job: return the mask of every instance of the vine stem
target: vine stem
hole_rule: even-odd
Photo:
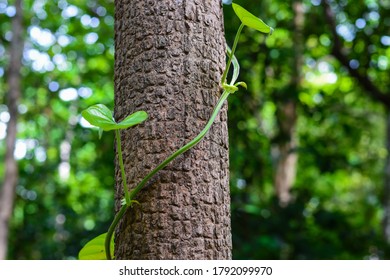
[[[123,183],[126,203],[122,205],[115,217],[108,230],[105,241],[106,260],[112,260],[110,248],[112,238],[116,227],[126,212],[127,209],[132,206],[134,199],[139,192],[145,185],[155,174],[166,166],[177,157],[193,147],[202,140],[209,130],[227,98],[233,92],[225,88],[219,100],[216,105],[210,118],[203,130],[192,140],[173,153],[143,178],[141,182],[129,193],[127,185],[123,162],[121,146],[120,134],[118,130],[116,130],[117,147],[119,161]],[[232,49],[228,55],[229,57],[227,65],[221,79],[221,84],[224,85],[238,43],[239,37],[245,24],[241,24],[236,34]]]
[[[107,261],[112,259],[111,252],[111,240],[116,227],[119,222],[123,216],[125,214],[128,207],[128,205],[127,204],[123,204],[118,212],[115,216],[115,217],[108,230],[105,241],[105,249]]]
[[[231,52],[229,56],[229,57],[225,70],[221,79],[222,84],[224,84],[229,70],[230,68],[231,63],[237,46],[240,35],[242,30],[245,25],[242,22],[238,29],[236,34],[235,37]]]
[[[108,230],[105,241],[105,246],[106,256],[108,260],[111,260],[111,256],[110,245],[112,237],[116,227],[128,208],[131,207],[133,199],[149,180],[153,176],[159,171],[169,164],[173,160],[177,157],[193,147],[200,142],[207,133],[211,127],[215,119],[222,107],[226,99],[227,99],[231,92],[226,89],[222,94],[217,104],[214,109],[212,114],[209,120],[204,128],[195,138],[179,149],[173,153],[143,178],[141,182],[131,191],[128,198],[126,196],[126,204],[122,205],[119,211],[116,215],[113,221]],[[124,184],[126,182],[123,165],[122,159],[122,155],[120,153],[119,158],[121,168],[121,172],[123,170],[122,176]],[[231,57],[235,53],[233,48]],[[119,146],[118,153],[122,151]],[[127,184],[125,188],[125,195],[127,188]],[[116,135],[119,135],[118,131]],[[120,145],[120,139],[118,144]]]
[[[115,130],[115,131],[117,147],[119,162],[121,173],[122,180],[126,203],[128,206],[130,203],[130,197],[128,189],[126,176],[124,168],[121,145],[121,138],[120,133],[118,129]]]

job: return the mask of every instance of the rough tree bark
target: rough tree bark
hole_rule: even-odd
[[[20,74],[22,51],[23,53],[22,28],[22,13],[21,0],[16,0],[15,3],[16,13],[12,21],[12,39],[10,49],[10,62],[7,77],[8,87],[7,104],[10,117],[7,127],[6,143],[5,166],[4,180],[3,185],[0,191],[0,259],[7,259],[8,243],[9,221],[12,215],[15,195],[15,190],[18,178],[18,172],[17,163],[14,156],[17,128],[18,106],[21,93],[21,88],[20,84],[21,78]]]
[[[115,18],[115,118],[119,120],[129,113],[139,110],[146,110],[150,117],[145,123],[122,133],[125,168],[130,186],[134,187],[150,171],[170,154],[196,136],[204,127],[221,92],[219,82],[225,63],[225,55],[221,0],[117,0]],[[157,174],[137,197],[141,205],[129,210],[116,231],[115,259],[231,259],[230,207],[228,157],[227,111],[226,104],[209,133],[196,147],[186,152]],[[118,207],[123,196],[119,168],[116,166],[116,199]]]
[[[292,198],[290,191],[295,181],[298,156],[296,150],[298,143],[298,138],[296,128],[298,118],[297,107],[298,94],[301,87],[303,59],[303,49],[304,7],[302,1],[294,1],[293,5],[294,15],[293,24],[294,28],[293,37],[294,43],[293,66],[292,64],[293,71],[290,85],[288,89],[289,92],[282,94],[288,97],[282,100],[278,107],[278,112],[277,117],[280,131],[277,146],[279,154],[274,180],[275,189],[281,206],[286,206],[291,202]]]

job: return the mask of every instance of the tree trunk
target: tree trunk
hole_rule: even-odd
[[[292,198],[290,191],[295,181],[296,175],[296,168],[298,157],[296,150],[297,144],[296,121],[297,123],[297,104],[295,100],[291,100],[280,105],[278,109],[278,117],[279,129],[281,130],[280,135],[279,142],[277,146],[278,152],[278,158],[275,175],[274,182],[276,192],[280,206],[285,207],[291,202]]]
[[[139,110],[148,111],[149,119],[143,124],[125,131],[121,135],[125,167],[130,188],[134,188],[144,176],[173,152],[194,138],[204,127],[221,92],[219,84],[225,63],[225,55],[221,0],[150,0],[146,1],[128,0],[117,0],[115,19],[115,119],[120,120],[129,113]],[[115,259],[231,259],[230,204],[228,162],[227,110],[226,104],[208,134],[199,144],[176,159],[152,179],[139,194],[137,198],[141,205],[130,209],[120,224],[116,233]],[[118,208],[123,195],[118,164],[116,170],[116,199]]]
[[[296,149],[298,142],[298,138],[296,130],[297,120],[297,106],[298,94],[301,86],[303,59],[303,50],[304,44],[303,39],[304,17],[304,7],[302,1],[294,1],[293,5],[294,15],[294,33],[293,38],[294,42],[293,67],[293,71],[291,81],[291,85],[288,89],[289,92],[285,92],[286,99],[281,101],[281,103],[278,107],[278,112],[277,116],[280,130],[279,141],[277,146],[279,154],[275,175],[274,183],[276,192],[281,206],[286,206],[292,199],[290,191],[294,183],[295,182],[298,156]]]
[[[7,128],[6,140],[5,169],[4,180],[3,185],[0,191],[0,259],[7,259],[8,243],[9,221],[12,215],[15,195],[15,190],[18,178],[18,172],[17,163],[14,157],[15,144],[16,140],[18,109],[19,99],[21,95],[21,88],[20,84],[21,80],[20,72],[21,66],[21,59],[23,50],[22,31],[22,15],[21,0],[16,0],[15,3],[16,13],[12,22],[12,39],[10,49],[10,62],[8,72],[8,80],[7,80],[9,89],[8,96],[8,110],[10,117]]]

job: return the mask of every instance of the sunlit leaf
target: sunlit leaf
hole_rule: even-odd
[[[148,114],[144,111],[138,111],[130,115],[116,125],[117,128],[123,129],[128,128],[132,126],[136,125],[144,121],[148,118]]]
[[[260,19],[249,12],[238,4],[232,3],[233,9],[235,13],[239,18],[243,24],[247,26],[255,29],[261,32],[266,33],[272,34],[273,30],[273,29],[266,24]]]
[[[105,240],[107,233],[105,233],[98,236],[91,240],[80,250],[79,255],[79,259],[82,260],[106,260],[105,245]],[[111,255],[113,255],[114,251],[114,242],[112,238],[110,246]]]
[[[82,111],[82,115],[90,124],[95,126],[99,128],[99,136],[101,136],[102,130],[107,131],[117,129],[125,129],[140,123],[147,119],[148,115],[145,111],[138,111],[128,116],[123,120],[119,123],[115,122],[112,111],[109,110],[105,105],[101,104],[96,104]]]
[[[115,122],[113,118],[112,113],[105,105],[101,104],[96,104],[82,111],[82,115],[90,124],[100,128],[106,131],[110,130],[115,129],[116,122]]]

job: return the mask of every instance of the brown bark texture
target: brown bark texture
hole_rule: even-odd
[[[21,93],[21,85],[20,87],[21,77],[20,73],[21,65],[21,59],[23,50],[22,31],[22,13],[21,0],[16,0],[15,3],[16,13],[12,21],[12,39],[10,49],[10,61],[7,76],[8,88],[7,103],[8,111],[10,115],[10,119],[7,126],[6,144],[5,165],[4,181],[1,189],[0,190],[0,259],[7,259],[8,243],[9,221],[12,216],[15,194],[15,190],[18,178],[18,170],[17,163],[14,156],[17,128],[18,106]]]
[[[208,120],[221,92],[220,80],[225,64],[225,46],[221,0],[116,0],[115,5],[115,119],[120,120],[132,112],[144,109],[150,116],[145,123],[122,132],[121,136],[125,167],[130,188],[134,188],[141,179],[173,152],[191,140],[201,131]],[[227,116],[226,103],[208,134],[198,145],[177,158],[155,176],[137,196],[140,206],[136,205],[127,211],[116,232],[115,259],[231,259],[230,209]],[[116,169],[116,194],[117,210],[123,194],[118,163]]]

